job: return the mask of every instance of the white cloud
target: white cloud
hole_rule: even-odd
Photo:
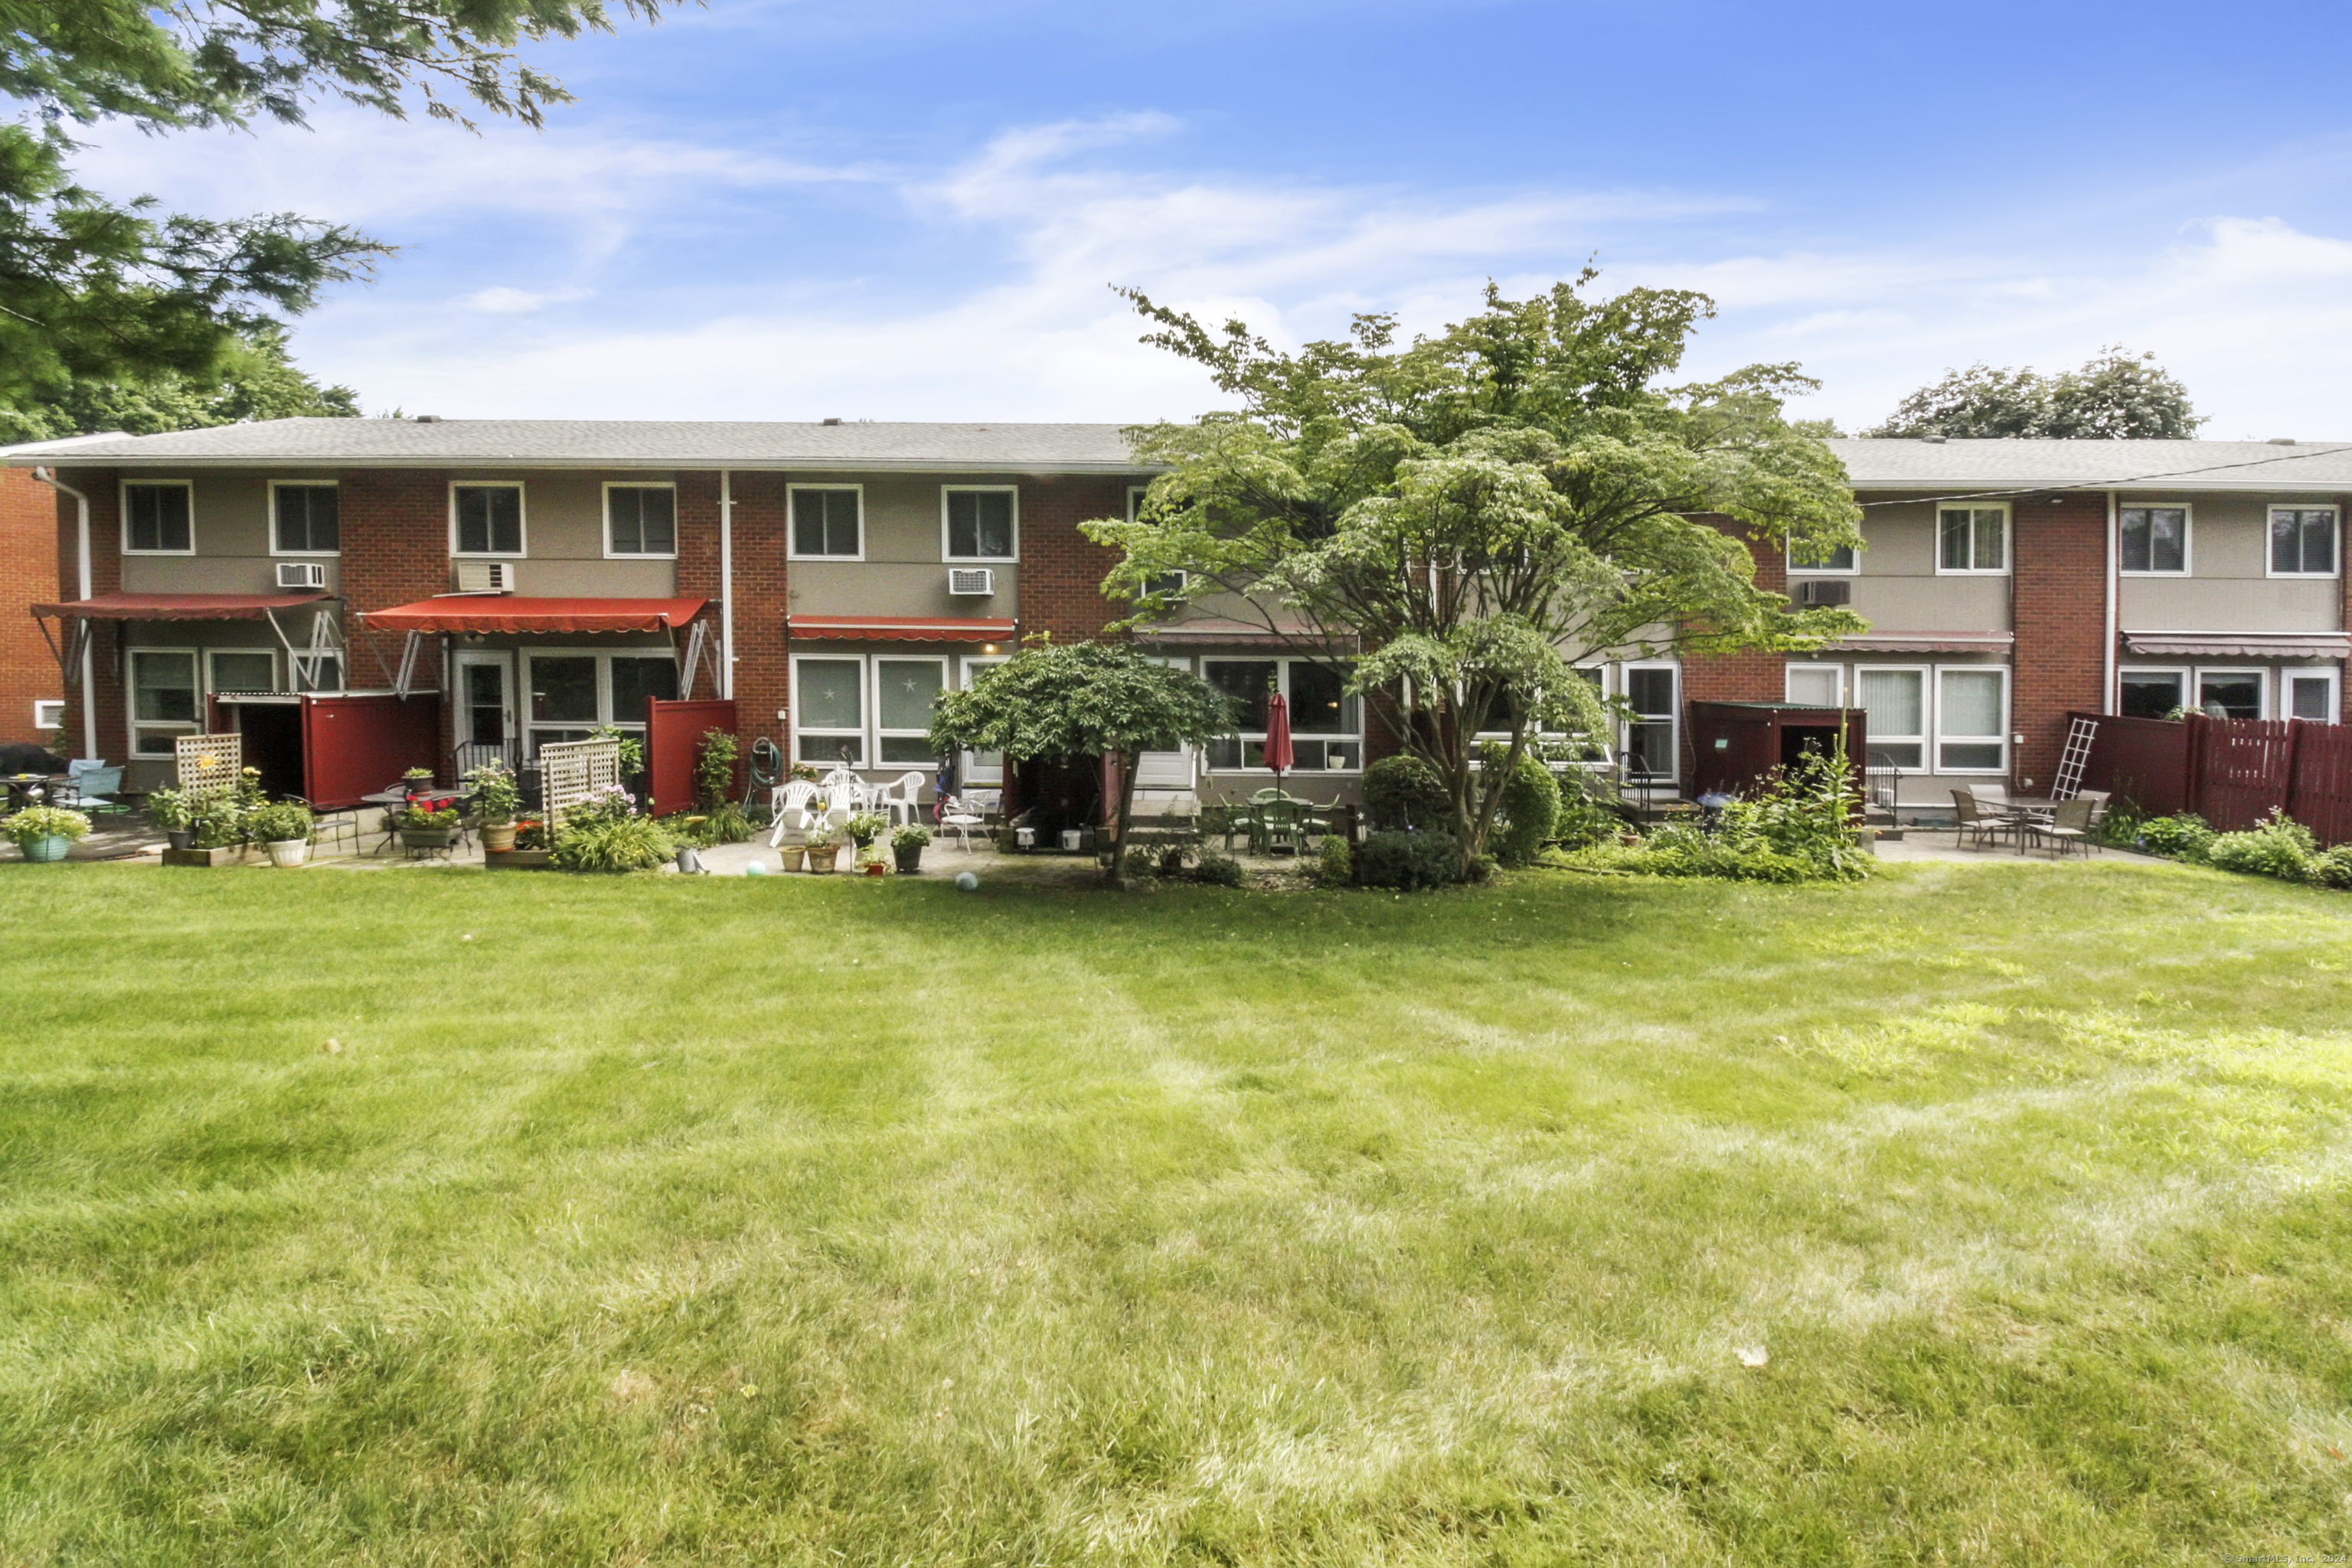
[[[493,287],[478,290],[462,297],[458,302],[475,310],[494,314],[527,314],[540,310],[551,304],[568,302],[591,297],[593,291],[583,289],[566,289],[535,291],[508,287]]]

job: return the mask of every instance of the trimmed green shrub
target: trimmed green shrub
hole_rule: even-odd
[[[1233,858],[1213,850],[1203,849],[1198,864],[1188,873],[1193,880],[1209,885],[1234,888],[1244,887],[1245,879],[1244,868]]]
[[[624,872],[653,869],[676,854],[677,843],[661,824],[646,817],[625,816],[566,823],[550,857],[551,863],[562,869],[585,872]]]
[[[2175,816],[2147,818],[2140,826],[2137,843],[2150,853],[2192,861],[2201,861],[2217,835],[2199,814],[2185,813]]]
[[[1446,886],[1460,879],[1463,859],[1459,841],[1447,833],[1383,831],[1371,834],[1355,853],[1358,876],[1364,885],[1412,890]]]
[[[1549,769],[1533,753],[1522,752],[1503,789],[1499,821],[1486,841],[1496,861],[1507,868],[1531,865],[1552,837],[1561,808],[1560,788]],[[1489,742],[1480,749],[1483,765],[1500,767],[1508,754],[1506,747]]]
[[[2311,831],[2275,808],[2267,819],[2252,830],[2217,835],[2206,847],[2205,857],[2209,864],[2221,869],[2298,882],[2314,881],[2318,848]]]
[[[247,832],[255,841],[266,843],[311,839],[315,829],[315,818],[308,806],[300,802],[288,801],[262,807],[252,814],[247,824]]]
[[[1372,763],[1365,772],[1362,784],[1368,816],[1373,827],[1391,831],[1433,828],[1451,821],[1452,805],[1443,781],[1429,764],[1418,757],[1402,753]]]
[[[2341,845],[2325,851],[2314,864],[2315,879],[2323,885],[2333,889],[2352,890],[2352,845]]]
[[[1354,858],[1352,847],[1345,837],[1327,835],[1319,843],[1315,866],[1315,877],[1324,887],[1344,887],[1354,880]]]

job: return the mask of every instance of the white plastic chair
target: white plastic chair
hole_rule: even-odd
[[[954,833],[959,840],[960,848],[966,853],[970,853],[969,832],[973,828],[984,826],[985,817],[973,811],[961,797],[948,795],[937,802],[938,821],[942,831]]]
[[[872,795],[872,804],[896,825],[914,823],[919,820],[920,790],[928,775],[919,771],[909,771],[892,784],[881,786]]]
[[[819,795],[818,785],[804,780],[795,780],[777,787],[772,795],[774,827],[770,842],[771,848],[780,847],[788,831],[805,835],[814,819],[811,807]]]

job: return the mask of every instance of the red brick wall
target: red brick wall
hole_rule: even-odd
[[[339,474],[341,552],[340,566],[350,686],[369,689],[389,686],[398,668],[404,634],[368,634],[354,613],[385,609],[449,590],[447,472],[436,470],[352,469]],[[415,687],[438,688],[443,675],[437,637],[428,637],[414,678]],[[441,705],[441,747],[445,772],[455,744],[455,710],[446,697]]]
[[[92,564],[91,593],[100,595],[121,591],[121,574],[119,473],[113,469],[62,472],[59,478],[89,497]],[[120,761],[129,752],[121,668],[121,629],[119,623],[100,623],[92,628],[91,645],[98,684],[97,706],[99,754]],[[73,498],[59,492],[56,494],[55,570],[47,590],[65,601],[79,597],[79,509]],[[77,670],[75,681],[61,693],[68,699],[68,727],[63,748],[70,755],[80,755],[84,741],[83,696]],[[62,639],[64,629],[53,631]]]
[[[788,726],[777,714],[789,709],[788,653],[784,624],[790,600],[785,475],[768,473],[733,475],[733,552],[735,691],[740,732],[747,756],[752,740],[764,735],[788,752]]]
[[[38,700],[68,697],[64,677],[28,607],[33,604],[52,602],[59,597],[58,559],[54,552],[57,512],[54,493],[33,479],[29,469],[0,469],[0,742],[51,742],[54,736],[33,729],[33,703]]]
[[[1127,480],[1122,479],[1071,478],[1030,478],[1020,484],[1021,555],[1020,631],[1024,637],[1048,630],[1055,641],[1076,641],[1097,637],[1107,624],[1130,613],[1127,602],[1108,600],[1099,593],[1099,584],[1119,558],[1117,550],[1093,543],[1076,530],[1081,521],[1125,516]]]
[[[2013,500],[2013,621],[2015,638],[2011,730],[2026,737],[2012,763],[2012,775],[2021,788],[2043,789],[2053,782],[2070,710],[2101,710],[2106,651],[2106,516],[2105,493],[2067,492],[2055,497],[2045,492]]]
[[[1682,698],[1685,704],[1697,701],[1780,701],[1786,697],[1786,654],[1776,652],[1689,658],[1682,665]],[[1756,563],[1755,582],[1759,587],[1777,594],[1789,591],[1785,551],[1770,541],[1748,537],[1738,525],[1726,520],[1714,522],[1715,527],[1746,542]],[[1696,759],[1685,723],[1682,760],[1685,784],[1693,775]]]

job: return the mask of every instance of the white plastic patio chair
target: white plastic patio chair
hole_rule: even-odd
[[[920,790],[928,775],[919,771],[908,771],[892,784],[883,785],[873,792],[870,804],[896,825],[912,824],[919,820]]]
[[[804,780],[795,780],[776,787],[772,795],[774,826],[770,843],[772,848],[780,847],[788,833],[805,834],[816,820],[811,807],[819,796],[818,785]]]
[[[984,826],[985,817],[974,811],[961,797],[948,795],[940,798],[936,804],[939,823],[942,831],[954,833],[959,840],[960,848],[966,853],[970,852],[969,834],[971,829]]]

